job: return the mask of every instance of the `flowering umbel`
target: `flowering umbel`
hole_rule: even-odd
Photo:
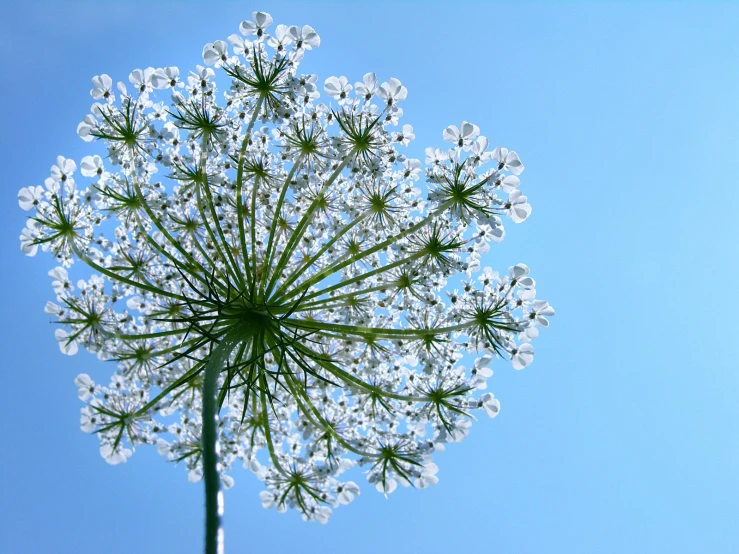
[[[104,75],[93,77],[95,104],[77,129],[83,141],[100,140],[108,156],[86,156],[78,164],[59,155],[45,184],[20,190],[20,208],[34,211],[20,237],[22,251],[33,256],[39,247],[55,256],[60,266],[49,272],[57,299],[45,308],[59,325],[55,335],[64,354],[75,354],[80,346],[118,365],[109,385],[103,387],[84,374],[77,377],[82,408],[81,429],[99,436],[102,456],[111,464],[125,462],[139,444],[153,444],[168,460],[184,462],[192,482],[216,466],[225,487],[234,483],[227,473],[236,462],[250,468],[267,487],[260,495],[264,508],[299,509],[304,519],[326,522],[334,508],[352,501],[359,493],[358,485],[341,477],[352,466],[364,467],[369,482],[386,495],[399,485],[423,488],[438,481],[432,454],[466,438],[476,411],[497,416],[500,402],[485,388],[494,357],[508,358],[516,370],[533,362],[532,340],[554,312],[547,302],[537,299],[528,267],[520,263],[501,275],[480,263],[492,244],[504,239],[503,217],[520,224],[532,211],[519,186],[523,166],[516,152],[490,145],[477,126],[465,121],[442,132],[449,149],[426,148],[426,192],[421,189],[422,163],[401,153],[414,136],[412,126],[399,124],[407,91],[397,78],[383,82],[370,72],[354,85],[344,76],[325,79],[326,102],[320,103],[318,76],[299,73],[299,61],[321,42],[313,28],[279,25],[271,32],[271,16],[258,11],[232,36],[205,46],[202,65],[184,77],[176,67],[132,71],[127,86]],[[87,265],[93,273],[74,284],[67,271],[76,261]],[[203,436],[212,425],[218,465],[209,460]],[[227,91],[217,93],[216,71],[230,80]],[[459,363],[469,353],[473,360],[469,369]]]

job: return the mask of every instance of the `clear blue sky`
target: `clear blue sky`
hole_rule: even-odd
[[[502,271],[517,261],[530,265],[540,296],[555,305],[558,315],[536,343],[535,364],[518,373],[500,361],[489,385],[503,404],[499,418],[477,422],[469,438],[438,456],[441,483],[427,490],[400,489],[387,500],[364,482],[361,498],[336,512],[327,526],[304,523],[297,514],[262,510],[257,480],[246,470],[235,471],[236,487],[226,494],[227,553],[278,552],[569,554],[629,553],[728,554],[739,552],[739,370],[737,366],[739,217],[739,3],[688,3],[300,2],[42,2],[26,0],[7,3],[0,24],[0,110],[2,186],[1,286],[3,382],[0,392],[0,551],[14,554],[197,553],[201,549],[202,489],[150,448],[140,448],[126,465],[111,467],[99,456],[97,440],[79,431],[79,403],[73,380],[82,371],[104,381],[114,368],[85,353],[69,358],[60,353],[43,304],[54,296],[46,272],[55,265],[49,256],[23,257],[17,240],[26,216],[15,199],[20,187],[42,184],[58,153],[78,160],[89,151],[74,130],[91,105],[90,77],[103,72],[124,81],[133,68],[177,65],[185,72],[199,62],[203,44],[232,35],[253,10],[271,11],[276,23],[313,25],[323,44],[308,55],[302,68],[325,77],[344,74],[353,82],[370,70],[384,79],[398,76],[409,91],[403,122],[413,124],[417,138],[409,153],[421,158],[424,146],[442,146],[441,129],[464,119],[476,123],[492,143],[517,150],[526,166],[521,185],[533,205],[533,216],[490,251],[489,263]]]

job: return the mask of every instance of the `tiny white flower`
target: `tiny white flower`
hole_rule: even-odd
[[[311,26],[305,24],[302,28],[297,26],[290,26],[289,31],[290,35],[295,43],[297,48],[302,48],[309,50],[320,45],[320,37]]]
[[[498,147],[494,149],[492,155],[493,159],[499,164],[497,168],[511,171],[515,176],[523,173],[524,167],[515,151],[510,151],[506,148]]]
[[[235,482],[233,478],[229,475],[224,474],[220,476],[221,482],[221,484],[224,490],[228,490],[232,488],[234,486]]]
[[[515,223],[520,223],[526,220],[530,215],[532,210],[530,205],[527,200],[527,197],[522,194],[520,190],[516,189],[510,193],[508,202],[505,206],[508,214]]]
[[[243,21],[241,24],[239,29],[242,34],[246,36],[255,35],[260,39],[264,37],[266,28],[267,28],[272,24],[273,20],[270,14],[263,12],[258,12],[256,11],[252,13],[253,21]]]
[[[352,481],[348,481],[350,482],[343,483],[336,489],[338,502],[343,505],[348,505],[354,498],[360,494],[360,490],[358,486]]]
[[[81,409],[80,414],[80,427],[82,431],[89,434],[94,433],[98,424],[98,416],[91,405],[87,405]]]
[[[324,89],[327,94],[338,100],[340,105],[344,105],[350,101],[349,93],[352,89],[352,87],[345,76],[339,77],[329,77],[324,84]]]
[[[496,399],[492,393],[484,393],[480,398],[480,404],[484,409],[488,416],[492,418],[497,416],[500,410],[500,402]]]
[[[394,478],[386,477],[384,480],[380,479],[375,486],[377,491],[384,494],[386,497],[397,489],[397,482]]]
[[[108,102],[114,102],[114,97],[112,91],[112,87],[113,83],[111,78],[106,74],[93,77],[92,82],[94,87],[90,92],[91,96],[96,100],[104,99]]]
[[[470,149],[471,146],[478,137],[480,132],[479,127],[471,123],[464,121],[462,121],[459,128],[453,125],[449,126],[444,130],[443,135],[444,140],[454,143],[457,146],[466,150]]]
[[[218,68],[228,60],[228,45],[225,41],[219,40],[205,45],[202,54],[204,62],[208,65],[213,65]]]
[[[77,168],[76,164],[73,159],[68,159],[62,156],[57,156],[57,163],[51,167],[51,177],[55,182],[60,183],[64,182],[71,178],[71,177]]]
[[[151,92],[154,88],[152,79],[156,69],[149,67],[143,70],[141,69],[136,69],[129,74],[129,81],[134,87],[138,93]]]
[[[29,187],[25,187],[20,190],[18,194],[18,198],[19,204],[22,209],[27,211],[38,205],[39,202],[43,199],[44,191],[43,187],[37,186],[33,186]]]
[[[116,465],[127,462],[128,458],[132,455],[132,450],[122,447],[119,443],[115,448],[112,444],[106,443],[100,446],[100,451],[101,455],[110,465]]]
[[[58,341],[59,347],[62,353],[68,355],[75,355],[78,350],[78,346],[74,339],[72,339],[67,331],[63,329],[57,329],[55,332],[55,337]]]
[[[184,86],[179,77],[180,73],[178,67],[157,68],[151,76],[151,82],[153,87],[158,90],[170,88],[174,89],[176,87],[180,88]]]
[[[363,81],[355,83],[356,94],[367,102],[371,100],[378,90],[378,81],[375,73],[370,72],[363,76]]]
[[[529,309],[525,311],[526,318],[532,325],[536,325],[542,327],[548,327],[549,323],[545,316],[551,316],[555,315],[554,309],[550,306],[548,302],[541,300],[534,300]]]
[[[509,274],[512,280],[519,286],[526,289],[535,287],[535,280],[529,276],[530,270],[527,265],[521,263],[509,268]]]
[[[436,474],[438,471],[438,466],[432,462],[427,462],[423,467],[421,475],[415,479],[414,484],[415,487],[421,489],[426,488],[429,486],[437,484],[439,480]]]
[[[75,380],[75,384],[78,388],[78,396],[82,401],[86,401],[93,395],[97,393],[99,389],[89,375],[85,374],[79,374]]]
[[[104,172],[104,166],[102,158],[98,155],[86,156],[81,160],[80,166],[80,170],[83,176],[90,177],[101,176]]]
[[[67,270],[62,267],[58,267],[48,272],[48,275],[54,279],[52,282],[52,286],[57,297],[63,296],[63,295],[74,290],[74,286],[69,278]]]
[[[393,141],[401,144],[406,147],[411,141],[415,139],[415,135],[413,132],[413,128],[411,125],[405,124],[401,131],[393,133]]]
[[[533,346],[529,343],[525,343],[516,348],[511,349],[511,362],[514,369],[519,370],[529,365],[533,362],[534,355]]]
[[[406,99],[407,95],[407,89],[403,86],[399,80],[395,78],[391,78],[389,81],[382,84],[377,92],[377,96],[384,100],[389,105],[394,105],[398,102]]]
[[[78,124],[77,130],[77,134],[86,142],[91,142],[95,138],[92,133],[97,127],[97,122],[94,116],[88,113],[83,119],[83,121]]]

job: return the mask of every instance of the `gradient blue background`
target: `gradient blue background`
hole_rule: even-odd
[[[500,417],[474,424],[470,438],[439,455],[440,485],[423,491],[401,489],[386,499],[365,483],[354,505],[337,510],[327,526],[304,523],[297,514],[262,510],[255,477],[238,467],[235,488],[226,494],[226,552],[477,553],[616,553],[727,554],[739,552],[739,372],[737,367],[739,104],[739,5],[732,3],[579,3],[263,2],[179,2],[8,2],[0,24],[0,152],[2,175],[0,262],[2,373],[0,392],[0,551],[12,554],[195,553],[201,551],[202,489],[187,482],[185,469],[166,463],[153,448],[140,448],[127,464],[112,468],[99,456],[96,438],[81,433],[74,377],[82,371],[105,383],[113,368],[84,353],[68,358],[60,353],[43,304],[54,296],[46,272],[55,265],[50,256],[23,257],[17,239],[26,217],[16,203],[20,187],[42,184],[58,153],[78,160],[90,150],[74,131],[91,104],[90,77],[104,72],[124,82],[132,68],[178,65],[185,72],[199,63],[203,44],[229,36],[256,8],[271,12],[277,23],[312,25],[322,37],[322,47],[309,53],[302,68],[325,77],[346,74],[352,83],[368,71],[400,78],[409,90],[403,122],[413,124],[417,138],[408,153],[421,158],[425,146],[442,146],[441,129],[464,119],[477,123],[492,143],[518,150],[526,166],[522,186],[533,206],[533,216],[522,226],[509,225],[507,240],[490,252],[488,263],[501,270],[521,260],[530,266],[540,294],[558,309],[552,325],[536,343],[535,364],[520,373],[499,361],[489,387],[503,403]]]

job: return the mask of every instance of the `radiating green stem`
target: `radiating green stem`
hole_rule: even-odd
[[[274,287],[280,279],[282,270],[285,268],[292,254],[310,223],[315,212],[318,207],[319,201],[349,162],[348,155],[336,168],[323,185],[321,189],[297,225],[274,269],[273,274],[265,290],[265,297],[270,295]]]
[[[244,224],[244,219],[242,199],[243,181],[243,172],[247,147],[251,136],[251,132],[263,104],[264,96],[260,95],[256,104],[244,136],[240,150],[237,173],[236,207],[239,230],[239,239],[241,246],[241,252],[247,279],[248,280],[253,280],[252,273],[252,269],[249,263],[249,258],[246,243],[246,232]],[[256,267],[254,271],[256,274]]]
[[[292,167],[286,178],[282,188],[275,208],[266,251],[264,269],[260,289],[263,293],[267,283],[267,279],[273,258],[274,254],[273,245],[276,249],[279,240],[278,229],[278,222],[285,197],[294,176],[300,166],[305,158],[305,155],[300,154],[294,162]]]
[[[412,262],[421,258],[424,253],[414,253],[404,258],[398,259],[393,262],[368,272],[359,274],[353,277],[349,278],[329,287],[324,288],[311,294],[307,294],[302,301],[308,301],[321,296],[335,290],[337,290],[354,283],[360,282],[372,277]],[[286,298],[293,295],[289,294],[282,298]]]
[[[370,215],[370,212],[365,212],[347,224],[334,235],[320,250],[289,276],[285,282],[276,290],[273,296],[279,298],[288,287],[294,282],[308,269],[338,240],[355,226]]]
[[[103,267],[91,260],[73,241],[68,241],[73,252],[85,263],[90,267],[116,281],[163,296],[187,302],[187,298],[179,294],[173,293],[157,287],[145,280],[137,281],[127,278]]]
[[[423,401],[425,398],[395,393],[379,388],[360,379],[351,373],[344,370],[333,362],[331,358],[314,351],[310,348],[298,342],[295,346],[295,350],[306,356],[333,375],[342,380],[355,385],[360,389],[368,393],[372,393],[383,397],[392,398],[397,400],[414,402]]]
[[[179,243],[181,242],[172,236],[153,211],[146,200],[142,190],[138,184],[134,176],[132,180],[133,187],[140,204],[143,208],[151,221],[156,227],[167,239],[170,244],[176,248],[191,264],[205,272],[204,267]],[[175,264],[179,266],[184,264]]]
[[[318,321],[288,318],[283,321],[284,325],[305,329],[325,330],[334,332],[363,337],[368,336],[385,339],[393,339],[406,337],[411,338],[420,338],[465,330],[475,325],[475,321],[469,321],[451,326],[426,329],[401,329],[391,328],[369,327],[322,322]]]
[[[453,201],[449,200],[441,205],[419,222],[389,237],[384,241],[373,246],[345,260],[340,261],[321,271],[309,279],[305,281],[299,286],[289,291],[277,300],[281,302],[298,294],[346,267],[376,252],[384,249],[408,235],[414,233],[427,225],[431,223],[452,205]]]

